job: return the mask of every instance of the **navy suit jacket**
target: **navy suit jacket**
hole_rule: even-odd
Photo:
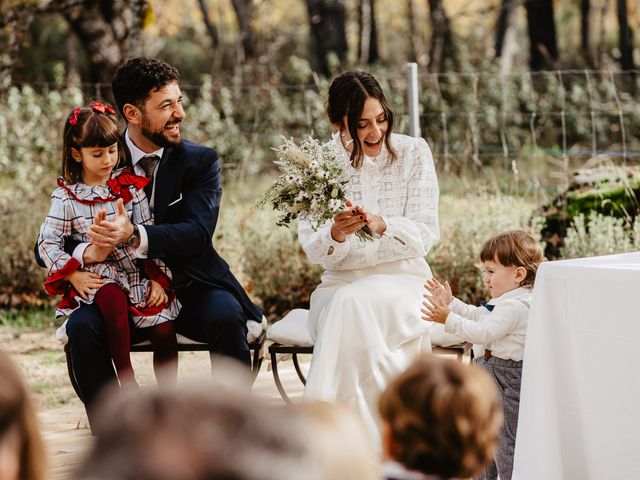
[[[261,321],[262,312],[250,299],[230,270],[228,265],[213,248],[212,239],[217,222],[222,194],[220,160],[215,150],[184,140],[179,146],[165,148],[156,175],[154,206],[154,225],[144,226],[149,242],[148,258],[162,258],[171,270],[174,277],[187,278],[199,283],[218,287],[229,291],[240,303],[247,319]],[[64,249],[71,253],[78,243],[67,241]]]

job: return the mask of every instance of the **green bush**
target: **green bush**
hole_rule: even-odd
[[[492,236],[504,231],[519,229],[530,233],[536,240],[540,240],[540,231],[541,221],[537,219],[531,220],[531,214],[536,206],[522,198],[497,194],[471,194],[461,198],[450,195],[442,195],[440,203],[440,224],[441,238],[428,254],[427,259],[435,276],[442,281],[448,280],[455,296],[468,303],[476,304],[487,297],[488,292],[482,281],[480,273],[480,251],[483,243]]]
[[[478,168],[484,161],[482,146],[506,144],[510,153],[504,164],[518,170],[512,152],[531,148],[531,129],[535,127],[538,150],[533,152],[541,172],[527,176],[527,168],[521,168],[519,191],[540,192],[539,178],[543,178],[542,159],[558,157],[558,122],[539,114],[534,125],[530,121],[530,112],[567,111],[567,146],[590,144],[591,121],[571,112],[583,111],[586,103],[598,111],[595,128],[598,149],[620,149],[619,122],[608,123],[615,91],[609,77],[591,79],[587,89],[585,74],[576,74],[560,83],[556,74],[544,74],[536,81],[526,74],[501,78],[490,70],[476,79],[473,74],[435,77],[421,72],[423,133],[429,140],[441,170],[450,168],[473,178],[474,185],[488,180],[500,185],[517,175],[488,177],[496,172],[485,168],[482,179],[468,162],[475,157]],[[0,235],[5,239],[0,249],[0,295],[42,295],[43,271],[34,264],[32,249],[60,168],[61,132],[65,117],[72,108],[89,101],[77,87],[38,92],[26,85],[0,91]],[[261,71],[247,72],[246,79],[221,87],[205,76],[200,88],[186,90],[191,100],[186,102],[185,138],[217,148],[223,160],[226,186],[251,178],[254,174],[271,170],[272,147],[280,142],[280,136],[328,138],[330,128],[323,112],[328,81],[311,77],[305,59],[291,58],[286,75],[278,80]],[[286,306],[303,305],[318,281],[320,269],[310,267],[298,246],[294,231],[277,229],[270,212],[247,209],[256,196],[222,208],[222,222],[215,239],[217,247],[250,291],[262,301],[268,313],[276,315]],[[442,197],[442,240],[428,256],[436,275],[450,279],[458,294],[472,302],[486,295],[474,266],[481,243],[492,234],[508,228],[538,229],[538,224],[529,225],[531,206],[519,197],[482,196],[466,198]],[[397,131],[405,131],[404,96],[406,87],[403,71],[373,68],[398,116]],[[637,99],[630,95],[623,97],[622,107],[627,129],[627,151],[637,150],[640,116],[629,113],[637,107]],[[599,247],[604,253],[627,245],[608,245]],[[548,155],[538,155],[540,147],[557,148]],[[450,112],[445,130],[440,112]],[[457,157],[464,163],[452,165]],[[314,82],[296,85],[297,81]]]
[[[609,216],[605,216],[593,210],[586,216],[581,213],[574,217],[572,225],[568,228],[562,251],[563,258],[570,258],[587,257],[620,253],[640,250],[640,222],[637,221],[631,224],[623,219]]]
[[[0,226],[0,235],[3,240],[0,244],[0,303],[14,304],[14,298],[34,300],[33,295],[43,298],[41,285],[45,274],[34,262],[33,250],[40,226],[49,205],[49,195],[56,185],[55,181],[59,167],[60,150],[59,138],[64,119],[74,106],[81,102],[81,92],[71,88],[62,93],[55,91],[39,94],[26,85],[21,89],[13,87],[7,91],[0,102],[0,215],[2,219]]]
[[[271,318],[279,318],[287,311],[293,308],[308,308],[310,295],[318,284],[323,270],[320,266],[310,264],[297,239],[297,229],[295,225],[290,228],[278,227],[275,223],[277,218],[274,213],[261,210],[246,219],[243,226],[243,239],[244,255],[242,259],[243,272],[251,279],[251,286],[256,298],[260,300],[267,316]]]
[[[297,240],[297,230],[295,224],[288,228],[276,226],[277,214],[268,207],[258,208],[254,206],[266,186],[263,178],[244,182],[237,182],[229,186],[223,197],[223,204],[214,241],[215,248],[230,265],[233,272],[254,301],[262,307],[270,320],[281,318],[284,313],[293,308],[308,308],[310,294],[319,283],[322,269],[309,263]]]
[[[45,275],[45,270],[37,266],[34,259],[34,248],[42,221],[48,205],[41,201],[35,202],[18,202],[10,209],[4,209],[2,222],[0,226],[0,233],[3,239],[0,245],[0,304],[4,303],[11,304],[21,300],[35,301],[44,298],[42,288]]]

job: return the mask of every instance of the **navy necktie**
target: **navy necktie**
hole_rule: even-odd
[[[483,301],[483,302],[480,303],[480,306],[484,307],[491,312],[494,309],[495,305],[488,304],[488,303]]]

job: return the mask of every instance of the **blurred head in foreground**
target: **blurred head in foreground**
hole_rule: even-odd
[[[22,376],[8,354],[0,350],[0,480],[43,480],[45,476],[45,453],[33,404]]]
[[[480,368],[473,365],[462,365],[457,362],[427,354],[418,358],[408,369],[392,382],[382,394],[379,402],[380,412],[384,423],[383,432],[383,446],[387,459],[400,463],[405,469],[448,478],[468,478],[478,474],[492,458],[498,441],[502,418],[499,394],[490,376]]]
[[[215,380],[171,386],[158,390],[125,391],[106,400],[98,414],[95,428],[96,442],[74,478],[85,480],[276,480],[302,478],[320,480],[299,417],[281,407],[274,407],[252,397],[245,385],[240,386],[229,384],[228,380],[238,376],[242,377],[245,372],[230,367],[223,369],[217,368]]]

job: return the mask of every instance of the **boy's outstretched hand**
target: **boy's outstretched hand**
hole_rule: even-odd
[[[450,312],[449,305],[453,299],[453,297],[449,283],[447,282],[443,285],[436,279],[432,277],[425,283],[425,287],[431,295],[423,295],[424,300],[422,304],[424,306],[421,310],[423,320],[444,324]]]
[[[424,286],[430,293],[431,297],[425,295],[424,297],[428,299],[431,298],[437,299],[446,305],[450,304],[453,299],[452,291],[447,280],[443,286],[435,277],[433,277],[427,281]]]
[[[425,296],[423,296],[429,300],[422,303],[423,307],[421,310],[422,314],[422,319],[426,321],[432,321],[438,323],[444,324],[450,312],[448,305],[432,297]]]

